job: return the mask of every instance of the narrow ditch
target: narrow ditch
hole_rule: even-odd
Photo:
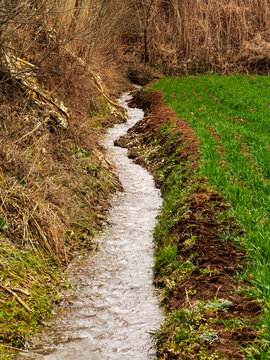
[[[153,285],[153,247],[152,230],[155,224],[155,219],[162,203],[159,190],[155,187],[153,177],[144,169],[127,158],[127,149],[114,146],[114,141],[126,133],[128,129],[145,116],[142,110],[129,108],[127,104],[133,97],[129,94],[124,94],[118,101],[127,109],[128,121],[124,124],[118,124],[109,129],[103,143],[107,151],[107,157],[117,166],[117,173],[122,183],[124,191],[114,196],[112,200],[112,206],[108,220],[110,225],[98,240],[101,250],[95,254],[83,259],[70,267],[69,276],[71,283],[77,285],[77,289],[44,333],[36,342],[34,351],[24,358],[51,360],[81,360],[130,359],[134,360],[155,359],[155,354],[149,332],[158,328],[162,317]]]

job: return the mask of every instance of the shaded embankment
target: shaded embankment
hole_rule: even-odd
[[[95,83],[90,71],[83,67],[79,58],[72,56],[63,49],[60,63],[65,63],[67,68],[76,69],[77,77],[70,78],[65,74],[66,84],[73,89],[72,96],[66,97],[58,87],[53,91],[40,82],[36,73],[29,70],[33,65],[14,57],[9,71],[12,76],[11,80],[2,83],[4,90],[0,110],[0,169],[1,173],[0,196],[0,358],[6,360],[14,357],[13,350],[28,345],[27,337],[37,329],[44,319],[50,314],[54,304],[59,302],[59,290],[67,285],[63,280],[63,271],[71,260],[80,253],[90,251],[96,246],[92,242],[94,235],[104,227],[109,205],[109,195],[122,188],[112,166],[106,159],[98,142],[107,127],[124,120],[119,117],[118,104],[115,107],[99,81]],[[63,77],[63,70],[57,76],[54,68],[49,69],[54,73],[53,78]],[[65,99],[64,103],[56,98]]]
[[[241,292],[243,285],[237,281],[235,276],[240,270],[239,266],[245,266],[245,253],[235,247],[232,239],[241,232],[228,212],[230,206],[208,183],[207,179],[200,177],[197,170],[199,141],[185,120],[176,118],[176,114],[164,104],[162,93],[146,92],[138,95],[135,99],[136,106],[143,107],[147,117],[135,126],[119,143],[129,148],[129,155],[150,170],[154,175],[156,182],[161,188],[164,201],[163,210],[154,234],[156,247],[155,272],[155,281],[160,290],[161,299],[167,310],[167,320],[156,334],[156,341],[159,357],[163,359],[243,359],[245,355],[238,345],[245,347],[251,342],[255,342],[258,334],[254,329],[260,309],[257,303],[244,296]]]

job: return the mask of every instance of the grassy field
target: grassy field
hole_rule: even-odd
[[[239,275],[242,280],[247,280],[254,285],[246,290],[251,296],[259,301],[263,308],[264,314],[261,318],[261,324],[266,348],[270,340],[270,246],[269,242],[270,236],[269,216],[270,208],[270,185],[269,181],[270,173],[270,78],[262,76],[230,76],[207,75],[172,79],[163,79],[154,85],[154,89],[162,91],[167,104],[176,111],[178,117],[186,119],[194,131],[200,142],[199,148],[200,158],[197,170],[201,177],[205,177],[230,204],[230,212],[239,226],[243,229],[243,233],[234,238],[238,245],[247,251],[249,263],[246,269]],[[253,358],[260,359],[265,359],[269,357],[263,349]]]

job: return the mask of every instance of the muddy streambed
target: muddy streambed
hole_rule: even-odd
[[[124,124],[119,124],[109,129],[103,143],[108,151],[107,156],[117,167],[117,172],[125,191],[114,196],[112,200],[112,207],[108,220],[110,225],[98,240],[100,247],[100,251],[70,266],[69,271],[70,282],[77,285],[76,290],[64,305],[64,310],[59,312],[53,322],[49,324],[44,334],[36,342],[35,349],[24,359],[65,360],[102,360],[109,359],[126,360],[130,359],[134,360],[155,359],[155,353],[149,332],[157,328],[162,319],[162,315],[152,283],[153,279],[152,267],[153,263],[153,253],[152,230],[155,224],[155,218],[160,208],[162,202],[159,191],[155,188],[152,176],[140,166],[133,163],[127,156],[127,150],[119,147],[114,146],[114,141],[124,134],[138,121],[143,118],[143,111],[139,109],[132,109],[127,106],[127,102],[131,99],[131,95],[124,94],[119,101],[128,111],[128,121]]]

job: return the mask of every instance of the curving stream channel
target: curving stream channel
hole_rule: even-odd
[[[34,351],[24,358],[51,360],[130,360],[147,360],[156,358],[149,334],[151,330],[157,329],[162,319],[162,315],[152,283],[153,279],[152,267],[153,263],[153,253],[152,230],[155,224],[155,218],[160,208],[162,202],[159,191],[155,188],[152,176],[140,166],[133,163],[127,156],[127,150],[119,147],[114,146],[114,141],[124,134],[138,121],[142,119],[144,114],[142,110],[129,108],[127,103],[133,96],[124,93],[118,101],[127,109],[128,117],[127,123],[116,125],[108,131],[103,143],[107,151],[107,156],[117,167],[117,173],[125,190],[112,198],[112,206],[109,216],[109,228],[99,237],[100,251],[95,254],[83,259],[70,267],[69,276],[71,283],[78,285],[70,300],[70,304],[65,304],[63,311],[59,313],[42,336],[37,340]]]

